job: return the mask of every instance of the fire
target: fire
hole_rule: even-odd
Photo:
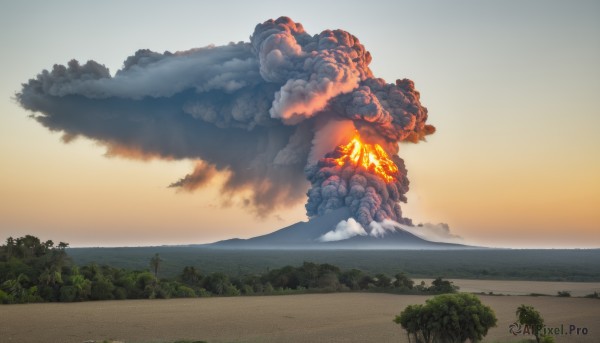
[[[340,166],[350,163],[364,168],[374,173],[389,183],[395,180],[398,169],[394,162],[390,159],[387,154],[379,144],[369,144],[363,143],[360,139],[360,137],[357,133],[352,140],[348,144],[339,146],[338,149],[343,155],[333,160]]]

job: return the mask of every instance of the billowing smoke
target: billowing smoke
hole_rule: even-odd
[[[319,238],[319,241],[324,242],[344,240],[358,235],[366,237],[367,233],[363,227],[353,218],[349,218],[348,220],[343,220],[337,224],[335,229],[326,233]]]
[[[281,207],[293,205],[305,199],[309,181],[307,212],[309,216],[321,215],[343,206],[350,206],[354,218],[365,228],[372,221],[391,219],[404,223],[411,223],[402,216],[398,202],[404,201],[408,185],[403,161],[398,157],[398,143],[402,141],[417,142],[436,130],[426,123],[428,110],[421,105],[412,81],[404,79],[391,84],[374,77],[368,66],[372,57],[355,36],[341,30],[326,30],[317,35],[308,35],[302,25],[284,17],[257,25],[248,42],[231,43],[224,46],[212,46],[174,53],[139,50],[125,60],[122,68],[112,75],[106,67],[92,60],[82,64],[75,60],[43,71],[23,85],[16,98],[23,107],[34,112],[35,120],[52,131],[62,132],[65,143],[82,136],[106,146],[108,155],[134,159],[197,160],[195,170],[169,186],[193,190],[206,184],[218,172],[226,176],[222,192],[226,197],[243,196],[246,203],[260,216]],[[335,146],[346,143],[356,130],[364,142],[381,145],[398,169],[392,182],[384,181],[368,169],[334,165],[328,162],[338,151]]]
[[[339,147],[333,152],[328,154],[315,165],[309,165],[305,170],[312,187],[308,192],[308,200],[306,207],[308,215],[322,215],[342,206],[349,207],[354,216],[363,227],[367,227],[373,221],[381,222],[386,219],[390,219],[407,224],[412,225],[411,219],[403,218],[399,204],[400,200],[406,202],[405,194],[408,190],[408,181],[403,161],[397,156],[391,158],[399,170],[393,174],[393,182],[387,182],[378,175],[365,168],[349,163],[339,166],[335,160],[344,154]]]
[[[389,232],[394,232],[401,228],[401,224],[389,219],[385,219],[380,222],[372,221],[369,226],[370,230],[369,235],[377,238],[381,238],[385,236]]]

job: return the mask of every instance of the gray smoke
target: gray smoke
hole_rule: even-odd
[[[174,188],[180,188],[187,191],[191,192],[203,186],[209,182],[217,173],[217,171],[213,165],[206,164],[201,162],[197,162],[193,172],[187,175],[178,181],[173,183],[168,186]]]
[[[433,223],[425,223],[423,224],[419,224],[416,226],[410,226],[400,225],[400,228],[413,234],[424,239],[435,242],[461,243],[465,243],[462,237],[453,233],[450,229],[449,225],[445,223],[431,224]]]
[[[16,97],[21,106],[33,112],[35,120],[50,130],[61,132],[66,143],[80,136],[96,141],[107,148],[107,155],[136,159],[197,160],[198,164],[192,173],[170,185],[191,191],[202,186],[216,173],[228,175],[222,190],[226,197],[249,192],[249,205],[260,216],[280,207],[292,205],[304,200],[307,188],[306,175],[311,183],[307,211],[309,216],[322,214],[341,206],[350,206],[356,219],[363,225],[368,220],[392,219],[402,221],[398,201],[405,201],[408,181],[402,160],[397,155],[399,141],[417,142],[435,131],[433,126],[426,125],[427,111],[420,103],[412,81],[404,79],[391,84],[374,77],[369,67],[371,57],[356,37],[342,30],[326,30],[317,35],[308,35],[302,25],[284,17],[257,25],[249,41],[194,49],[176,53],[140,50],[125,60],[122,68],[112,75],[106,67],[94,61],[83,63],[73,60],[66,65],[55,65],[24,84]],[[364,139],[381,144],[400,169],[397,183],[389,186],[366,171],[353,171],[347,168],[329,172],[322,151],[332,151],[334,139],[322,140],[319,130],[326,127],[331,130],[330,123],[345,122],[343,130],[347,131],[349,120]],[[338,132],[339,137],[347,137],[349,132]]]
[[[339,148],[328,154],[316,164],[308,166],[305,171],[312,186],[308,193],[308,200],[306,207],[308,215],[322,215],[344,206],[349,207],[357,221],[365,228],[373,221],[381,222],[386,219],[391,219],[397,222],[413,225],[409,218],[403,218],[399,202],[406,202],[405,194],[408,190],[408,181],[403,160],[393,154],[392,159],[398,167],[398,172],[395,173],[393,182],[387,182],[364,168],[350,164],[339,166],[334,160],[342,155]]]

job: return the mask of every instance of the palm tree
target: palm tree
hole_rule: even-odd
[[[194,267],[192,266],[186,266],[183,270],[183,271],[180,278],[185,283],[191,286],[195,286],[199,285],[200,281],[201,281],[202,277],[201,273]]]
[[[53,286],[57,284],[61,284],[63,283],[62,279],[62,275],[61,273],[56,266],[52,266],[49,268],[45,268],[45,269],[39,277],[39,282],[47,286]]]
[[[16,245],[13,237],[8,237],[6,241],[6,254],[7,260],[11,258]]]
[[[7,291],[14,301],[19,303],[26,302],[27,288],[23,285],[31,280],[24,274],[20,273],[16,279],[11,279],[6,281],[1,285],[3,289]]]
[[[151,258],[150,262],[150,266],[151,266],[154,273],[155,278],[157,278],[157,275],[160,264],[163,260],[160,257],[158,253],[157,253]]]
[[[91,281],[87,279],[82,275],[79,272],[78,268],[74,266],[73,270],[73,274],[71,277],[71,282],[76,292],[76,299],[82,301],[86,299],[90,295],[91,291]]]

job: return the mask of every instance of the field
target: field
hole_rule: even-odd
[[[454,285],[459,286],[461,292],[476,293],[482,293],[487,294],[491,292],[496,295],[532,295],[530,294],[556,296],[559,292],[568,291],[572,297],[582,297],[592,294],[596,292],[600,294],[600,283],[596,282],[549,282],[529,281],[507,280],[481,280],[459,279],[449,279]],[[416,285],[422,281],[429,285],[434,279],[414,279]]]
[[[161,277],[174,278],[187,266],[195,266],[205,275],[214,272],[223,272],[233,277],[264,272],[287,265],[299,266],[304,261],[333,264],[343,269],[357,268],[369,274],[404,272],[418,283],[423,279],[428,285],[433,277],[441,276],[451,280],[464,291],[478,293],[481,300],[495,311],[499,324],[489,332],[485,342],[516,342],[533,337],[509,334],[509,326],[514,322],[516,308],[522,304],[532,305],[541,312],[548,326],[562,328],[566,333],[572,328],[585,329],[587,334],[556,336],[557,342],[596,342],[600,340],[600,300],[580,297],[600,291],[600,249],[582,250],[512,250],[490,249],[454,251],[325,251],[231,250],[210,249],[199,247],[163,247],[134,248],[70,248],[68,253],[77,265],[93,263],[132,270],[149,269],[149,259],[157,252],[163,261],[159,272]],[[171,343],[178,340],[222,342],[408,342],[405,332],[391,320],[408,305],[423,303],[430,295],[403,295],[360,292],[346,293],[197,298],[160,300],[91,301],[78,303],[50,303],[0,306],[0,342],[68,342],[105,341]],[[556,297],[557,291],[569,291],[573,297]],[[553,296],[529,296],[533,293]]]
[[[382,273],[390,275],[403,272],[412,278],[434,278],[440,276],[448,278],[503,280],[574,281],[600,281],[600,249],[542,250],[520,250],[498,249],[468,250],[328,250],[288,250],[284,253],[280,250],[225,250],[186,246],[162,246],[158,247],[96,248],[72,248],[67,251],[76,264],[83,265],[93,262],[122,268],[142,270],[149,268],[149,259],[158,252],[163,260],[160,273],[162,277],[176,277],[185,266],[194,266],[204,273],[223,272],[231,276],[260,273],[287,265],[299,266],[304,261],[333,264],[343,269],[355,268],[371,274]]]
[[[393,317],[409,304],[423,303],[427,296],[360,293],[337,293],[278,296],[268,296],[155,300],[135,300],[69,303],[53,303],[0,306],[0,317],[3,323],[0,328],[0,342],[76,342],[112,340],[127,342],[173,342],[181,339],[217,342],[409,342],[400,326],[392,322]],[[514,342],[531,336],[514,336],[509,333],[509,325],[515,320],[515,309],[523,303],[532,305],[541,312],[549,325],[558,326],[562,324],[565,331],[572,325],[587,329],[587,335],[557,336],[557,342],[597,342],[600,337],[600,301],[596,299],[517,296],[479,296],[483,303],[492,307],[498,318],[498,325],[489,332],[485,342]]]

